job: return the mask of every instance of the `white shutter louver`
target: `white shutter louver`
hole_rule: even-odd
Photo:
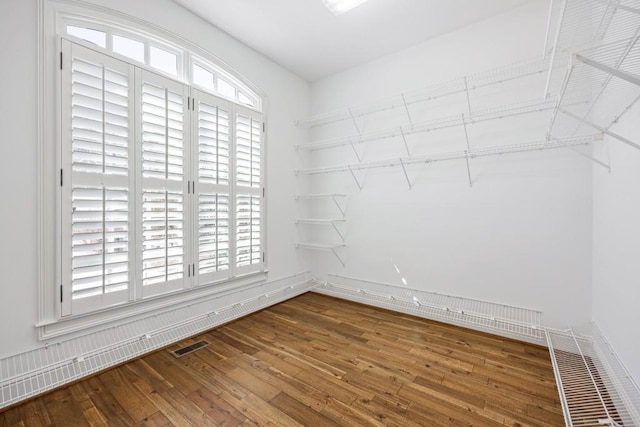
[[[185,129],[186,99],[183,85],[146,71],[139,71],[141,146],[141,163],[142,199],[139,205],[141,212],[141,252],[143,297],[171,291],[183,288],[186,275],[185,231],[187,227],[185,191],[187,182],[184,175],[185,145]]]
[[[103,187],[75,187],[72,192],[72,299],[103,294],[127,289],[129,281],[128,247],[129,243],[128,210],[128,189],[110,189]]]
[[[184,254],[184,223],[183,196],[179,193],[171,193],[167,191],[145,191],[143,195],[142,212],[143,231],[143,286],[166,282],[183,277]]]
[[[229,112],[223,109],[203,102],[199,102],[198,121],[198,134],[199,160],[198,158],[199,182],[202,184],[212,184],[229,185]]]
[[[196,129],[198,137],[197,142],[197,171],[198,193],[195,201],[198,213],[198,239],[196,243],[198,284],[203,284],[228,277],[230,268],[230,150],[231,135],[230,106],[228,102],[201,92],[196,92],[197,116]]]
[[[62,281],[69,286],[64,293],[69,298],[63,306],[63,314],[89,312],[93,307],[120,303],[128,300],[131,275],[130,256],[131,252],[130,223],[131,205],[130,194],[130,130],[132,121],[130,103],[132,69],[127,64],[85,48],[63,41],[63,49],[68,54],[67,67],[63,73],[63,87],[71,94],[63,99],[62,160],[63,169],[68,166],[72,174],[62,191],[63,209],[69,220],[63,222],[63,234],[68,243],[63,245],[63,258],[68,259],[68,268],[62,270]]]
[[[200,275],[229,269],[229,199],[228,195],[220,194],[209,194],[201,193],[199,196],[199,239],[198,244],[199,268],[198,272]]]
[[[261,215],[260,196],[238,195],[236,198],[236,240],[237,244],[236,251],[236,263],[238,267],[242,267],[261,263]]]
[[[255,188],[260,188],[261,184],[261,144],[262,122],[251,117],[241,114],[237,114],[236,130],[236,165],[237,185]]]
[[[262,265],[262,205],[261,158],[263,125],[261,116],[257,113],[239,108],[240,112],[236,114],[235,163],[236,172],[235,227],[235,258],[236,269],[242,273],[259,271]]]

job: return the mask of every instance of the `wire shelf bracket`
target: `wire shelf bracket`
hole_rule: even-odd
[[[345,237],[343,232],[341,232],[337,225],[339,223],[343,223],[347,221],[344,218],[340,219],[298,219],[295,221],[296,223],[317,224],[331,225],[334,230],[340,238],[342,243],[346,242],[345,241]]]
[[[297,200],[302,199],[329,199],[333,201],[333,203],[341,213],[343,217],[346,215],[346,207],[343,207],[337,199],[342,199],[346,198],[346,194],[336,193],[328,193],[326,194],[314,194],[298,195],[294,198]]]
[[[296,248],[303,248],[312,250],[327,251],[331,252],[341,264],[344,268],[346,266],[344,261],[342,257],[338,254],[337,249],[346,246],[344,243],[340,244],[331,244],[315,243],[310,242],[306,243],[300,243],[296,244]]]

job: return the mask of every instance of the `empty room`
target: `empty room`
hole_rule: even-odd
[[[0,426],[264,426],[640,426],[640,0],[0,0],[1,67],[0,82],[0,236]]]

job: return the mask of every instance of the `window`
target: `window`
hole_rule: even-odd
[[[257,103],[240,102],[234,97],[242,92],[221,78],[225,99],[215,95],[217,73],[193,63],[193,83],[199,87],[166,76],[178,69],[178,55],[145,42],[111,35],[112,50],[120,56],[69,40],[62,39],[61,102],[61,189],[60,196],[62,316],[75,315],[164,294],[223,282],[238,276],[264,271],[264,204],[262,159],[264,132],[262,113],[253,109]],[[97,38],[91,29],[73,30],[76,36],[88,41],[88,37]],[[158,73],[144,67],[145,57]]]
[[[261,111],[261,98],[254,93],[233,76],[204,58],[160,40],[151,39],[147,36],[122,29],[78,21],[64,25],[66,35],[71,36],[122,56],[126,60],[131,59],[173,78],[178,78],[188,84],[197,86],[213,94],[226,98],[255,110]],[[190,76],[185,70],[191,70]]]

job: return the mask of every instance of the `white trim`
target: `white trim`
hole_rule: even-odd
[[[225,279],[221,282],[204,285],[196,289],[189,288],[176,291],[170,294],[159,295],[142,300],[134,301],[120,307],[108,308],[94,312],[65,317],[64,319],[39,322],[36,326],[41,329],[41,340],[46,340],[125,319],[155,311],[178,306],[210,297],[219,297],[249,289],[255,286],[266,282],[267,272],[230,279]]]

